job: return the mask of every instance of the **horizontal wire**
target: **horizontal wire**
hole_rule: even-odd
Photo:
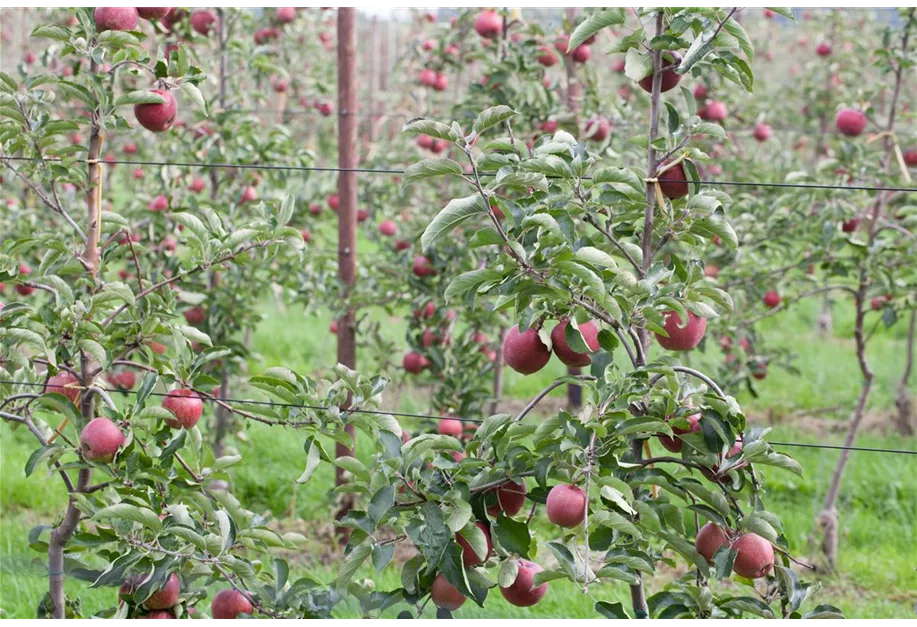
[[[439,420],[446,418],[458,420],[462,422],[476,424],[482,424],[486,421],[453,416],[435,416],[431,415],[378,410],[356,409],[345,409],[337,407],[316,406],[282,402],[212,397],[205,397],[201,400],[216,402],[245,404],[308,409],[322,411],[339,411],[345,413],[361,413],[371,415],[384,415],[420,419]],[[917,455],[917,450],[893,449],[877,448],[791,442],[783,442],[769,441],[769,444],[776,446],[798,447],[822,449],[888,453],[895,454]],[[0,384],[5,384],[49,388],[76,389],[83,389],[76,386],[0,380]],[[149,396],[168,397],[170,393],[150,392]],[[121,392],[125,394],[140,394],[137,390],[110,390]]]
[[[316,166],[301,166],[277,164],[243,164],[125,160],[98,160],[102,164],[191,167],[289,171],[364,173],[403,175],[406,170],[383,168],[347,168]],[[917,188],[852,185],[847,186],[823,184],[785,183],[738,181],[666,179],[665,183],[695,183],[714,186],[731,186],[812,189],[855,191],[879,191],[917,193]],[[17,161],[35,161],[36,159],[25,157],[12,157],[0,156],[0,160]],[[497,172],[478,172],[480,176],[496,176]],[[44,161],[63,161],[58,158],[45,158]],[[582,177],[582,180],[592,180],[592,177]],[[550,179],[561,178],[556,176],[546,176]]]

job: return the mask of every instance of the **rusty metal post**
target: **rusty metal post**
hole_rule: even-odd
[[[352,171],[357,165],[356,73],[355,39],[356,8],[339,8],[337,20],[338,71],[338,146],[339,154],[338,193],[340,201],[338,213],[338,277],[347,288],[347,298],[356,275],[356,256],[357,198],[356,173]],[[338,342],[337,356],[338,362],[352,369],[356,367],[356,348],[353,309],[348,309],[343,319],[339,320],[337,336]],[[345,516],[353,507],[353,495],[345,495],[340,508],[336,515],[336,520]],[[353,455],[353,449],[339,443],[335,445],[337,457]],[[336,486],[345,483],[344,471],[337,467],[335,480]],[[349,529],[337,528],[343,543],[349,538]],[[347,431],[353,438],[353,427],[348,425]]]

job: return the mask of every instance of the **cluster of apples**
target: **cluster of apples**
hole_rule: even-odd
[[[175,619],[174,608],[179,600],[181,589],[181,581],[177,574],[171,573],[164,584],[139,605],[139,609],[142,613],[136,616],[137,619]],[[211,603],[211,615],[213,619],[237,619],[241,615],[249,615],[253,613],[254,608],[249,598],[234,588],[222,590],[215,595]],[[133,596],[145,579],[146,575],[135,575],[123,583],[119,591],[119,602],[133,602]],[[194,610],[190,609],[188,614],[195,614]]]

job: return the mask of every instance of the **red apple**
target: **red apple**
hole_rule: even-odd
[[[276,12],[277,20],[281,23],[291,23],[295,21],[296,15],[296,8],[292,7],[277,7]]]
[[[239,614],[252,614],[254,609],[251,603],[245,596],[235,589],[224,589],[215,595],[211,604],[211,614],[213,619],[237,619]]]
[[[518,560],[518,573],[515,580],[510,586],[505,588],[501,587],[501,592],[506,600],[512,605],[519,607],[529,607],[538,603],[545,595],[548,589],[548,584],[544,583],[535,588],[533,579],[535,575],[543,570],[538,564],[525,560]]]
[[[695,541],[695,549],[701,555],[711,564],[715,554],[721,547],[729,545],[729,541],[725,532],[719,527],[712,522],[708,522],[698,531]]]
[[[171,608],[177,604],[181,589],[181,583],[179,578],[175,573],[171,573],[167,579],[164,585],[147,598],[143,604],[147,609],[154,610],[163,610]],[[146,578],[145,575],[135,575],[123,584],[119,591],[119,597],[124,600],[133,595]]]
[[[675,66],[663,71],[660,88],[661,92],[666,92],[677,86],[680,82],[682,77],[675,72],[675,68],[681,63],[682,57],[677,53],[667,51],[663,53],[662,63],[662,67]],[[641,88],[648,93],[652,93],[653,77],[654,75],[652,71],[649,75],[637,82]]]
[[[764,295],[763,300],[764,304],[769,308],[772,309],[776,307],[780,304],[782,300],[778,292],[774,290],[770,290]]]
[[[524,483],[517,483],[509,481],[497,488],[490,491],[496,494],[496,502],[487,508],[487,513],[491,516],[496,517],[502,510],[506,516],[515,516],[522,508],[526,499],[526,487]]]
[[[558,60],[557,57],[549,47],[545,46],[541,46],[538,51],[539,53],[535,60],[544,67],[550,67],[556,64]]]
[[[431,587],[431,599],[437,607],[450,611],[454,611],[460,608],[466,600],[466,597],[459,592],[457,588],[448,582],[445,578],[442,573],[438,573]]]
[[[190,389],[178,389],[170,392],[162,402],[162,406],[174,414],[175,419],[165,419],[165,423],[172,428],[181,428],[190,429],[194,427],[201,417],[203,405],[201,398],[196,392]]]
[[[81,449],[84,457],[88,460],[108,463],[112,461],[119,448],[124,444],[125,438],[119,427],[109,419],[102,417],[97,417],[89,422],[82,430],[80,436]]]
[[[825,42],[820,42],[816,48],[816,55],[824,57],[831,55],[832,51],[832,47],[829,43]]]
[[[77,405],[81,391],[79,388],[80,382],[74,375],[67,371],[61,370],[55,375],[49,378],[45,391],[47,393],[54,393],[61,394],[67,397],[73,404]]]
[[[838,110],[835,121],[837,130],[842,134],[847,136],[854,137],[859,136],[865,128],[866,124],[866,115],[861,111],[849,108]]]
[[[203,307],[199,306],[195,306],[182,312],[188,325],[196,326],[202,324],[206,319],[207,315]]]
[[[216,18],[212,12],[208,10],[201,10],[192,12],[190,21],[192,29],[196,32],[202,35],[208,35],[216,22]]]
[[[378,228],[380,233],[385,236],[390,237],[396,235],[397,231],[397,227],[394,221],[390,220],[385,220],[379,224]]]
[[[692,349],[698,345],[704,336],[707,323],[706,319],[697,316],[689,311],[687,324],[683,325],[680,315],[673,311],[664,312],[665,320],[664,328],[669,337],[663,336],[657,333],[656,338],[660,345],[667,350],[678,351],[684,351]]]
[[[311,239],[311,234],[309,230],[310,229],[304,228],[301,232],[301,234],[302,238],[305,243],[309,243]]]
[[[149,20],[156,20],[164,18],[172,9],[169,7],[145,7],[139,8],[138,6],[137,11],[140,17]]]
[[[553,524],[566,528],[572,528],[581,525],[585,519],[586,513],[587,495],[581,488],[567,484],[560,484],[553,487],[549,492],[546,503],[547,517]]]
[[[338,194],[335,193],[328,196],[327,201],[328,206],[334,211],[337,212],[339,208],[340,203]]]
[[[457,438],[461,436],[463,431],[463,425],[460,420],[452,418],[444,418],[439,420],[438,427],[438,431],[440,435],[449,435]]]
[[[582,64],[587,62],[591,56],[591,51],[588,45],[583,44],[575,48],[572,52],[572,58],[574,62]]]
[[[244,189],[242,194],[240,198],[240,204],[245,204],[257,200],[258,195],[256,190],[253,186],[249,186]]]
[[[171,128],[175,120],[177,113],[177,100],[171,91],[162,89],[151,89],[150,91],[163,97],[165,100],[165,104],[136,104],[134,107],[134,114],[139,124],[145,128],[155,133],[166,131]]]
[[[767,124],[763,123],[757,123],[754,128],[753,135],[758,142],[762,142],[766,141],[770,138],[772,130],[771,126]]]
[[[490,533],[488,528],[483,522],[476,522],[476,526],[483,532],[486,542],[486,553],[483,557],[476,554],[467,541],[460,533],[456,535],[455,540],[463,549],[462,557],[464,566],[475,566],[484,563],[490,556],[492,552],[492,542]]]
[[[728,112],[725,104],[721,101],[711,100],[703,107],[703,112],[699,110],[698,115],[705,120],[715,122],[720,122],[726,119]]]
[[[585,133],[586,138],[600,142],[605,140],[609,137],[611,130],[611,124],[605,117],[594,117],[587,122],[584,133]]]
[[[905,164],[909,167],[917,167],[917,149],[911,149],[913,150],[908,150],[903,153],[903,157]]]
[[[513,326],[506,334],[503,344],[503,350],[505,363],[517,372],[527,375],[532,374],[542,369],[550,359],[551,353],[542,341],[534,328],[530,328],[521,334],[517,325]]]
[[[148,205],[148,209],[152,211],[164,211],[168,209],[169,202],[167,197],[164,195],[160,195],[152,199]]]
[[[657,177],[659,181],[661,190],[665,196],[672,200],[682,198],[688,195],[689,191],[689,185],[687,181],[687,177],[683,166],[683,162],[680,162],[667,170]],[[664,167],[668,164],[665,162],[660,166]]]
[[[676,436],[692,432],[697,432],[701,430],[700,421],[701,417],[698,413],[685,418],[689,423],[689,429],[684,429],[677,427],[673,427],[673,432],[675,437],[662,434],[658,434],[658,438],[662,446],[668,450],[675,453],[680,452],[683,446],[683,441]]]
[[[437,274],[436,270],[432,266],[430,261],[425,257],[419,255],[414,257],[412,271],[415,276],[423,277]]]
[[[429,365],[428,360],[422,355],[414,351],[412,351],[407,353],[403,359],[403,367],[406,372],[413,374],[418,374]]]
[[[494,38],[501,34],[503,30],[503,19],[494,11],[490,10],[486,10],[479,13],[474,20],[474,29],[481,37],[488,38]]]
[[[584,367],[591,364],[589,353],[580,353],[571,349],[567,343],[565,335],[565,331],[569,320],[564,319],[552,329],[551,337],[553,352],[563,364],[573,367]],[[598,337],[598,329],[593,322],[588,321],[577,326],[590,352],[594,352],[599,349]]]
[[[733,542],[732,547],[737,552],[733,566],[733,571],[739,575],[750,579],[763,578],[773,569],[775,557],[773,546],[768,540],[754,533],[748,533],[739,537]]]
[[[175,619],[175,616],[171,612],[163,610],[156,610],[135,617],[135,619]]]
[[[97,7],[94,11],[93,15],[97,31],[105,31],[109,30],[118,31],[129,31],[134,30],[138,27],[139,17],[137,8],[117,7]]]

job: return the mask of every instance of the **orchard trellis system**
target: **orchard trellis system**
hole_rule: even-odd
[[[682,318],[689,330],[702,313],[716,314],[708,301],[724,309],[729,295],[687,298],[697,280],[697,272],[668,273],[655,305],[667,307],[665,316],[651,308],[634,324],[622,321],[621,304],[594,291],[593,270],[574,268],[568,254],[533,242],[530,229],[534,223],[547,244],[563,248],[561,230],[549,213],[539,212],[536,205],[545,201],[550,187],[571,186],[566,199],[575,215],[598,230],[591,241],[614,245],[643,282],[662,276],[656,256],[672,234],[654,239],[654,220],[667,219],[667,209],[680,197],[671,187],[694,187],[697,197],[704,197],[698,186],[875,192],[874,208],[868,218],[870,243],[883,228],[898,228],[880,221],[884,193],[917,193],[916,187],[718,180],[696,174],[686,151],[691,135],[665,145],[666,134],[680,133],[678,115],[663,109],[664,82],[680,62],[685,72],[707,55],[717,56],[711,44],[723,31],[742,43],[745,30],[732,19],[738,10],[700,13],[695,42],[707,41],[672,61],[660,47],[628,48],[642,66],[651,100],[646,173],[644,180],[636,179],[640,199],[615,189],[620,203],[642,229],[642,246],[624,247],[611,224],[622,216],[596,217],[594,197],[602,184],[631,185],[622,168],[595,169],[579,144],[561,133],[555,136],[553,151],[539,154],[537,146],[524,152],[514,136],[510,121],[515,112],[502,104],[479,113],[471,131],[421,118],[405,123],[405,131],[449,141],[469,159],[469,170],[429,160],[407,169],[358,166],[357,148],[359,118],[367,116],[367,133],[371,142],[374,93],[369,87],[370,113],[357,111],[356,9],[339,9],[337,18],[338,167],[222,161],[102,159],[101,107],[92,110],[90,152],[86,160],[43,157],[36,143],[41,169],[56,164],[89,166],[88,235],[76,227],[87,244],[85,256],[76,255],[93,282],[103,258],[100,252],[101,188],[105,164],[211,169],[212,200],[219,194],[216,170],[337,174],[338,250],[309,250],[306,253],[334,257],[345,309],[336,321],[338,377],[322,403],[293,402],[291,398],[318,398],[317,384],[292,372],[265,373],[255,384],[274,400],[237,399],[227,393],[227,371],[213,394],[194,381],[211,382],[202,374],[205,362],[225,357],[228,352],[208,351],[188,369],[168,372],[180,389],[162,393],[152,391],[160,372],[151,366],[123,423],[146,416],[183,430],[173,439],[166,429],[145,442],[130,435],[127,441],[116,426],[119,444],[103,455],[88,446],[84,429],[80,463],[60,463],[58,437],[74,446],[62,431],[68,422],[108,429],[94,418],[96,397],[122,416],[107,391],[93,381],[106,360],[91,343],[79,344],[79,368],[34,359],[60,373],[42,383],[0,379],[0,384],[61,390],[79,408],[79,413],[52,395],[16,394],[0,402],[0,410],[22,401],[25,414],[2,412],[4,420],[25,425],[44,446],[30,468],[44,459],[61,476],[71,497],[63,522],[54,529],[48,546],[51,591],[47,608],[52,617],[64,617],[68,610],[63,594],[64,550],[84,515],[113,522],[108,541],[129,547],[124,560],[115,559],[95,582],[118,583],[129,572],[140,572],[121,591],[129,602],[119,606],[118,614],[160,611],[153,599],[179,585],[173,570],[203,570],[231,585],[214,598],[213,613],[230,617],[255,611],[271,617],[329,615],[339,593],[357,596],[366,614],[404,599],[422,611],[429,594],[446,617],[469,597],[483,605],[489,581],[472,568],[492,555],[491,534],[503,559],[498,581],[505,598],[517,606],[538,603],[552,578],[571,580],[591,597],[589,586],[600,578],[628,582],[634,616],[643,618],[668,606],[685,614],[774,616],[767,604],[779,598],[784,617],[795,615],[809,590],[788,567],[797,562],[777,540],[781,525],[760,500],[760,478],[747,461],[793,469],[795,462],[770,450],[770,446],[915,455],[917,451],[852,446],[871,378],[862,347],[867,342],[861,324],[867,285],[865,266],[860,266],[859,288],[830,288],[856,292],[858,354],[866,379],[857,417],[844,445],[765,441],[755,430],[744,431],[745,415],[711,378],[692,368],[649,362],[649,340],[680,337]],[[516,308],[522,319],[510,331],[520,337],[533,336],[547,317],[562,320],[561,336],[568,351],[593,353],[599,345],[609,353],[622,344],[632,361],[633,373],[621,373],[622,381],[576,374],[579,369],[553,383],[514,418],[499,415],[481,420],[455,413],[436,415],[384,411],[377,407],[384,380],[364,378],[355,372],[358,307],[350,301],[357,287],[357,173],[411,176],[412,182],[446,173],[470,185],[473,193],[467,198],[454,199],[423,233],[424,250],[471,215],[482,216],[492,224],[496,244],[506,250],[501,278],[486,266],[460,275],[483,295],[499,280],[517,289]],[[306,441],[307,469],[300,481],[307,481],[321,461],[332,462],[341,499],[334,515],[348,552],[334,593],[321,590],[314,581],[287,582],[288,566],[275,560],[270,584],[255,588],[256,573],[250,563],[231,554],[239,537],[252,538],[244,545],[252,549],[256,540],[268,547],[294,544],[246,516],[239,503],[220,498],[217,511],[212,503],[191,500],[203,513],[199,521],[158,493],[148,506],[135,493],[107,505],[92,495],[105,494],[120,477],[91,486],[91,470],[129,451],[136,463],[148,464],[157,450],[162,472],[174,473],[173,460],[202,492],[209,472],[195,428],[202,400],[218,406],[218,425],[222,410],[270,426],[303,428],[310,434]],[[285,228],[294,208],[285,200],[277,218],[268,227],[262,223],[258,243],[203,257],[197,264],[146,288],[129,230],[118,230],[110,239],[127,238],[141,288],[136,300],[159,298],[160,290],[201,273],[212,290],[222,285],[219,271],[239,256],[299,236]],[[538,481],[533,503],[546,502],[549,520],[562,528],[583,528],[585,557],[579,552],[578,533],[548,544],[561,567],[541,575],[542,568],[528,561],[532,541],[527,526],[535,514],[534,506],[523,529],[512,518],[517,510],[511,503],[525,486],[513,482],[526,476]],[[422,435],[401,447],[402,430],[392,418],[456,421],[480,426],[468,450],[490,460],[491,467],[464,479],[459,463],[465,454],[444,436]],[[403,590],[364,596],[349,580],[367,559],[384,567],[392,559],[393,544],[410,538],[420,551],[402,573]],[[551,391],[562,385],[588,389],[598,414],[618,416],[604,425],[597,417],[556,416],[526,432],[520,422]],[[653,572],[649,536],[671,548],[698,568],[689,580],[678,581],[677,592],[663,592],[647,600],[643,576]],[[718,580],[735,573],[752,581],[774,571],[767,591],[760,596],[692,599],[714,573]],[[594,13],[576,26],[576,10],[568,10],[566,26],[572,30],[566,50],[575,51],[602,29],[623,23],[623,15],[613,9]],[[354,457],[355,427],[370,435],[383,462],[402,456],[418,462],[435,454],[455,459],[395,467],[392,462],[368,469]],[[553,450],[548,465],[501,459],[516,429]],[[690,505],[698,537],[693,546],[661,507],[675,508],[667,499],[656,501],[661,485]],[[895,152],[906,181],[910,181],[892,131],[904,60],[899,65],[884,144],[883,170],[887,176]],[[29,405],[44,402],[64,414],[66,419],[46,438],[29,416]],[[173,54],[165,78],[194,92],[201,76],[179,54]],[[644,431],[677,444],[682,451],[681,439],[697,450],[683,457],[643,457],[650,452]],[[529,197],[514,198],[513,211],[526,216],[521,225],[504,226],[498,216],[510,211],[494,191],[500,184],[527,190]],[[485,10],[473,22],[482,37],[505,41],[515,22],[500,17],[495,28],[491,14]],[[226,63],[224,11],[216,18],[220,52],[220,113],[239,113],[225,108]],[[578,111],[582,88],[569,55],[565,59],[568,109]],[[590,516],[595,516],[592,539],[606,550],[614,538],[624,548],[611,550],[601,570],[592,571]],[[574,316],[578,308],[608,326],[593,345]],[[480,156],[471,151],[480,135],[499,128],[509,133],[498,151],[486,146]],[[647,12],[639,22],[659,40],[669,27],[663,10]],[[552,267],[567,270],[581,292],[551,290]],[[16,285],[50,292],[56,300],[70,292],[59,284],[25,280]],[[11,164],[35,162],[35,158],[4,156],[0,160],[41,197],[39,189]],[[628,617],[621,604],[596,601],[595,610],[609,617]],[[587,261],[594,269],[616,263],[592,244]],[[492,153],[515,156],[504,160],[500,171],[479,165]],[[125,311],[133,311],[134,297],[108,314],[101,326],[106,327]],[[231,465],[234,461],[222,456],[222,440],[218,437],[211,466]],[[699,470],[715,487],[710,489],[676,471]],[[65,217],[52,179],[49,196],[41,199]],[[394,539],[383,540],[374,536],[389,523],[402,530]],[[180,331],[188,341],[211,343],[205,334],[185,328]],[[316,436],[331,436],[336,442],[333,461]],[[699,380],[706,387],[683,390],[678,375]],[[748,555],[771,552],[770,562],[750,566]],[[717,58],[731,68],[745,62],[731,52]],[[809,616],[837,616],[836,607],[819,606]],[[179,223],[197,237],[200,221],[182,218]],[[357,510],[354,494],[365,490],[367,512]],[[902,55],[906,56],[913,9],[904,28]],[[163,408],[142,408],[148,397],[163,397]],[[161,97],[139,97],[135,106],[159,105]],[[590,504],[590,485],[601,486],[602,500]],[[154,534],[117,533],[135,524]],[[121,339],[122,357],[139,348]],[[131,360],[113,359],[110,364],[142,367]],[[621,282],[621,302],[635,297]],[[750,506],[746,513],[738,500],[744,491]],[[89,34],[95,31],[87,22],[88,12],[79,16]],[[195,459],[186,461],[180,453],[187,445]],[[834,498],[843,464],[835,471]],[[725,239],[721,225],[707,226]],[[703,405],[703,419],[689,395]],[[686,214],[668,227],[677,231]],[[79,469],[75,485],[67,470]],[[365,422],[353,417],[367,414],[376,418]],[[278,117],[297,114],[280,107]],[[547,491],[549,467],[555,487]],[[160,506],[167,513],[157,517],[153,507]],[[674,465],[676,472],[662,470],[664,463]],[[701,529],[699,515],[711,521]],[[402,511],[411,522],[398,523]],[[128,39],[113,44],[130,48]],[[16,307],[13,316],[29,315]],[[71,377],[66,383],[55,382],[61,376]],[[192,396],[196,406],[182,405]],[[503,352],[494,370],[500,372]],[[529,290],[524,302],[517,294]]]

